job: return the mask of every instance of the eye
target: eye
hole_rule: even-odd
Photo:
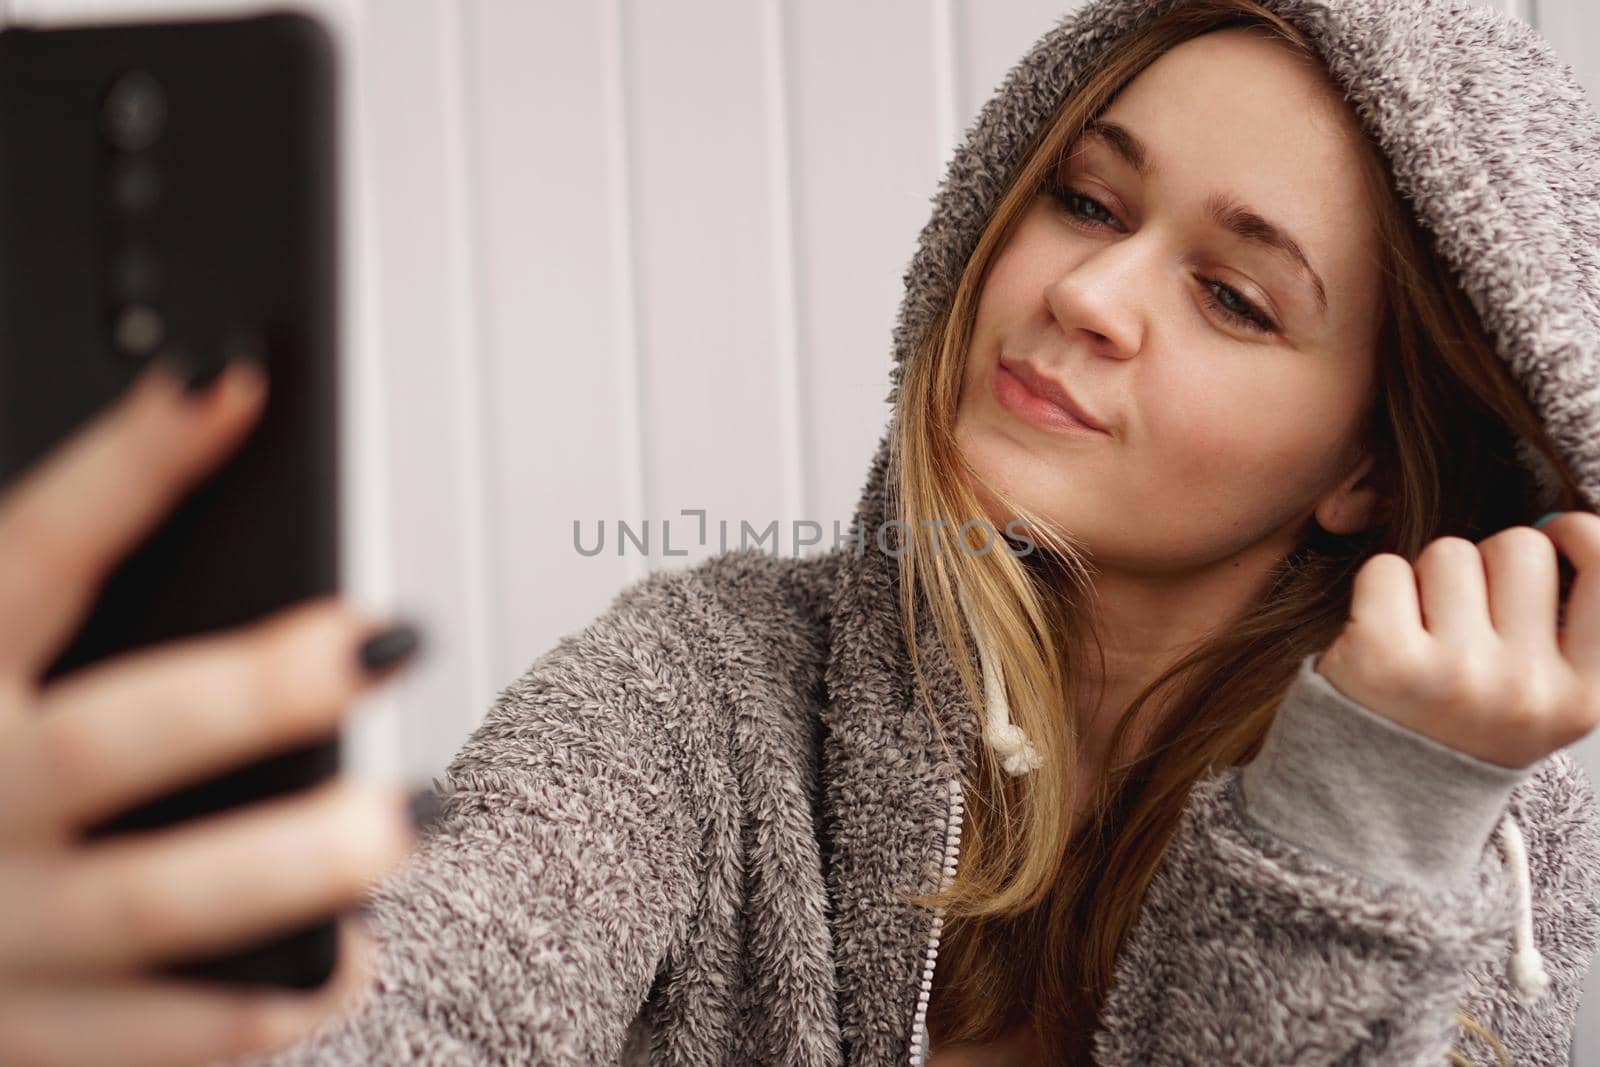
[[[1051,189],[1051,194],[1065,210],[1070,217],[1081,220],[1100,224],[1115,223],[1115,217],[1096,199],[1066,186],[1056,186]]]
[[[1269,334],[1277,331],[1277,325],[1271,318],[1233,288],[1216,280],[1196,276],[1205,288],[1204,302],[1207,308],[1241,329],[1261,334]],[[1104,205],[1094,198],[1066,186],[1053,186],[1049,193],[1062,207],[1074,224],[1087,227],[1116,225],[1116,219]]]
[[[1264,334],[1275,332],[1276,326],[1273,321],[1231,287],[1211,279],[1199,278],[1206,289],[1207,294],[1204,299],[1207,307],[1229,319],[1244,329]]]

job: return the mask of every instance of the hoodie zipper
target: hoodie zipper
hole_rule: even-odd
[[[924,957],[918,1000],[913,1018],[909,1056],[910,1067],[925,1067],[924,1034],[945,910],[941,905],[935,909]],[[939,888],[941,892],[950,885],[956,873],[964,815],[964,797],[958,777],[947,780],[948,808],[944,849]]]

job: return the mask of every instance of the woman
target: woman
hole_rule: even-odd
[[[959,149],[911,267],[895,343],[894,412],[855,514],[856,543],[800,561],[741,551],[639,582],[509,685],[445,772],[442,816],[407,864],[372,894],[376,976],[355,1006],[269,1063],[375,1063],[1150,1064],[1565,1063],[1583,978],[1600,937],[1600,805],[1568,746],[1600,721],[1599,453],[1595,452],[1600,118],[1536,34],[1491,10],[1421,0],[1092,2],[1043,37],[1001,86]],[[1560,609],[1560,555],[1578,573]]]

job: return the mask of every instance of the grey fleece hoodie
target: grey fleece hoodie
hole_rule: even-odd
[[[589,626],[563,638],[503,691],[443,775],[444,815],[407,864],[372,894],[380,974],[357,1011],[268,1062],[283,1067],[312,1063],[917,1065],[941,920],[898,900],[949,878],[959,854],[964,797],[958,784],[1004,707],[973,708],[931,631],[924,635],[936,708],[957,764],[940,747],[913,690],[897,613],[895,561],[872,544],[888,512],[889,436],[883,437],[853,521],[865,544],[796,560],[745,550],[632,584]],[[1494,1063],[1489,1048],[1456,1028],[1459,1004],[1502,1039],[1519,1065],[1565,1065],[1581,986],[1600,937],[1600,813],[1589,777],[1564,750],[1523,771],[1487,764],[1392,723],[1333,690],[1305,658],[1255,761],[1199,781],[1123,951],[1093,1045],[1097,1064],[1441,1064],[1453,1043],[1477,1063]],[[1318,46],[1592,500],[1600,500],[1600,125],[1574,76],[1525,24],[1461,0],[1268,0]],[[1092,0],[1050,30],[1008,75],[954,156],[907,274],[890,382],[943,302],[1028,138],[1104,43],[1171,2]]]

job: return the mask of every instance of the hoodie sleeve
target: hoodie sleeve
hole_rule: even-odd
[[[692,614],[681,602],[685,590],[673,571],[660,573],[628,588],[587,628],[563,639],[504,690],[437,782],[443,811],[406,863],[368,895],[377,952],[376,979],[353,1013],[329,1022],[287,1051],[245,1061],[249,1067],[307,1067],[312,1064],[583,1065],[617,1062],[630,1023],[640,1008],[664,959],[683,938],[700,888],[696,820],[674,710],[695,706],[699,685],[692,636],[676,623]]]
[[[1345,697],[1312,668],[1316,654],[1305,657],[1255,760],[1198,782],[1121,954],[1095,1044],[1098,1067],[1215,1062],[1400,1067],[1443,1064],[1452,1048],[1475,1064],[1500,1062],[1482,1037],[1458,1025],[1459,1008],[1498,1036],[1514,1063],[1528,1067],[1565,1065],[1582,985],[1600,934],[1600,815],[1588,777],[1565,751],[1523,770],[1486,763],[1405,728]],[[1497,823],[1507,814],[1526,827],[1533,930],[1552,984],[1543,996],[1528,1006],[1519,1001],[1507,972],[1519,910],[1519,862],[1490,844]]]

